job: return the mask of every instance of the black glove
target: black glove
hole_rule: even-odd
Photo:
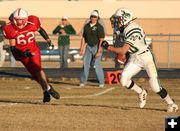
[[[19,50],[14,46],[10,46],[10,49],[13,54],[20,56],[28,57],[32,57],[33,55],[30,51],[29,53],[29,49],[28,49],[23,52],[22,52]]]
[[[102,47],[107,50],[109,46],[109,43],[105,40],[101,43],[101,47]]]
[[[33,55],[29,50],[28,48],[27,50],[26,50],[20,54],[23,56],[26,57],[32,57]]]
[[[54,45],[50,42],[52,41],[47,42],[48,44],[48,48],[49,50],[53,50],[54,49]]]
[[[10,48],[11,52],[15,55],[21,56],[22,52],[18,50],[15,46],[10,46]]]

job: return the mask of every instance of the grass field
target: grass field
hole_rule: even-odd
[[[0,131],[164,131],[165,127],[165,117],[170,116],[180,116],[180,112],[174,113],[167,113],[166,110],[167,106],[165,103],[160,97],[150,90],[148,80],[144,79],[136,79],[137,83],[147,89],[149,93],[147,101],[147,104],[144,109],[139,109],[137,101],[138,101],[137,95],[132,91],[126,89],[118,85],[106,85],[103,89],[98,88],[96,83],[90,82],[88,84],[85,88],[79,88],[78,85],[79,81],[76,79],[54,79],[50,81],[56,90],[57,89],[61,94],[61,100],[53,100],[47,104],[42,104],[42,92],[38,84],[34,81],[27,79],[20,79],[0,78]],[[179,106],[180,102],[180,79],[162,79],[161,82],[169,92],[169,93],[176,101]]]

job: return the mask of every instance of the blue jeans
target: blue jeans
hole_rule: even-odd
[[[70,44],[66,45],[60,45],[59,48],[60,53],[59,51],[60,55],[60,67],[63,68],[67,68],[68,66],[68,62],[67,61],[68,57],[69,45]]]
[[[85,84],[88,78],[90,66],[91,60],[94,59],[94,62],[95,70],[99,83],[100,84],[104,84],[104,73],[100,63],[101,61],[102,54],[101,53],[100,57],[96,58],[95,57],[96,54],[98,49],[98,45],[97,45],[93,47],[91,47],[87,45],[86,48],[85,55],[84,53],[83,65],[83,69],[80,76],[80,83],[81,83]]]

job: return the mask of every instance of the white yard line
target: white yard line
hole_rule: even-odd
[[[116,88],[112,87],[107,89],[106,89],[97,93],[87,95],[77,96],[65,96],[60,98],[60,100],[63,99],[70,99],[85,98],[89,98],[93,97],[100,96],[109,92],[115,89]],[[17,103],[19,102],[16,103],[12,102],[13,103],[9,102],[8,103],[4,102],[0,102],[0,107],[5,106],[9,106],[22,105],[22,103]],[[52,99],[51,101],[58,101],[56,99]],[[36,100],[36,102],[41,102],[41,100]],[[27,102],[28,105],[30,103]],[[23,104],[27,104],[26,103],[23,103]]]
[[[62,99],[66,99],[79,98],[87,98],[92,97],[99,96],[111,91],[112,90],[116,88],[113,87],[111,88],[109,88],[100,92],[93,94],[80,96],[65,96],[60,98]]]
[[[3,106],[14,106],[18,104],[19,103],[6,103],[2,102],[4,103],[0,103],[0,107]]]

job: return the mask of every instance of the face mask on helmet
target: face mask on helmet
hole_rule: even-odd
[[[124,30],[124,26],[122,26],[123,24],[122,18],[120,17],[115,16],[117,15],[112,15],[110,18],[111,23],[112,27],[114,30],[114,32],[116,32],[120,31],[122,33]]]
[[[18,8],[13,14],[13,22],[16,27],[20,29],[24,28],[27,24],[28,14],[26,11],[20,8]]]

